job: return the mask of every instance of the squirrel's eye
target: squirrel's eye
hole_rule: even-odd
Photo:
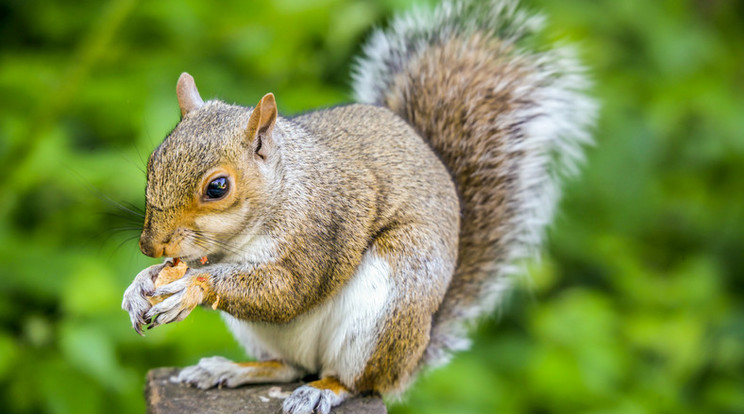
[[[212,180],[207,186],[205,190],[205,195],[207,199],[218,199],[222,198],[227,194],[229,187],[229,180],[225,177],[219,177]]]

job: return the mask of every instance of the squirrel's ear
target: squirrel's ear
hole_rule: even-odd
[[[177,95],[180,109],[182,116],[202,106],[204,102],[200,96],[192,76],[185,72],[180,75],[177,84]]]
[[[262,159],[265,159],[270,149],[273,145],[272,133],[277,117],[277,107],[273,93],[267,93],[259,102],[253,110],[246,129],[246,142],[250,148],[251,146],[255,154]]]

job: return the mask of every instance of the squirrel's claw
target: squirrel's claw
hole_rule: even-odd
[[[306,384],[294,390],[290,396],[283,402],[283,413],[288,414],[302,414],[309,413],[326,414],[330,413],[331,409],[339,404],[351,396],[350,391],[335,378],[328,377],[323,379]]]
[[[135,315],[130,313],[130,318],[132,325],[132,326],[136,333],[137,333],[141,336],[145,336],[142,330],[142,326],[145,324],[143,320]]]
[[[163,264],[148,267],[140,272],[126,290],[123,296],[122,309],[128,312],[133,329],[140,335],[144,335],[141,328],[149,322],[144,314],[151,308],[151,304],[147,299],[155,289],[153,280],[162,268]]]
[[[169,296],[185,290],[192,283],[191,278],[187,277],[183,277],[172,282],[162,286],[154,290],[150,295],[154,297],[161,296]]]
[[[183,292],[175,294],[154,306],[145,314],[145,318],[152,321],[149,327],[151,329],[159,325],[166,324],[177,320],[181,320],[187,316],[182,314],[185,309],[181,309],[181,304],[183,293]],[[182,318],[178,319],[181,315]]]
[[[182,278],[159,288],[152,293],[153,296],[159,296],[170,295],[166,299],[152,307],[144,314],[144,319],[153,321],[149,327],[151,329],[159,325],[180,321],[186,318],[194,308],[202,302],[204,298],[203,288],[197,283],[195,283],[197,276],[188,274]]]

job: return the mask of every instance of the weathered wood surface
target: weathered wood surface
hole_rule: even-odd
[[[179,371],[175,368],[158,368],[148,372],[146,388],[147,412],[151,414],[180,414],[191,413],[214,414],[237,413],[269,413],[273,414],[282,413],[281,408],[284,398],[303,383],[254,385],[230,389],[225,388],[217,389],[202,390],[180,384],[172,383],[169,379]],[[336,414],[386,414],[387,410],[380,397],[354,397],[331,411]]]

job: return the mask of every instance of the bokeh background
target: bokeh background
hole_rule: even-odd
[[[403,402],[391,405],[391,413],[744,413],[744,3],[734,0],[526,0],[527,5],[550,15],[549,38],[578,42],[596,84],[593,93],[603,105],[594,147],[588,149],[582,175],[567,182],[565,197],[542,258],[501,310],[477,329],[472,351],[458,355],[450,365],[422,377]],[[272,90],[285,114],[349,101],[349,66],[365,35],[395,12],[408,9],[413,1],[319,0],[226,1],[166,0],[1,0],[0,9],[0,411],[15,413],[129,413],[145,411],[142,390],[148,368],[192,364],[205,355],[245,358],[215,312],[199,309],[182,323],[161,327],[141,338],[131,330],[126,314],[119,308],[122,293],[138,270],[153,263],[136,249],[138,218],[115,205],[143,207],[144,159],[179,120],[174,83],[182,70],[194,74],[203,96],[250,105]]]

